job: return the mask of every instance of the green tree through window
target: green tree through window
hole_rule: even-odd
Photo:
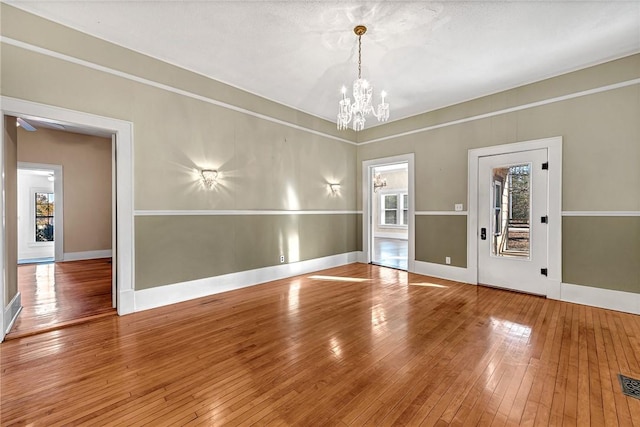
[[[54,242],[54,193],[43,193],[35,192],[35,242]]]

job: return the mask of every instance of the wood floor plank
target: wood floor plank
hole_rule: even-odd
[[[597,311],[587,307],[586,325],[587,327],[587,343],[589,362],[589,367],[588,371],[589,379],[590,420],[592,425],[604,425],[605,423],[603,400],[602,384],[599,367],[599,358],[602,357],[598,352],[598,348],[596,334],[596,327],[594,319],[594,311],[597,315]]]
[[[577,356],[572,354],[572,358],[578,357],[578,370],[575,375],[577,384],[576,421],[576,425],[591,425],[591,411],[589,406],[590,392],[589,349],[589,344],[587,334],[587,327],[586,320],[587,306],[579,306],[579,317],[577,318],[578,328],[578,335]]]
[[[640,317],[500,290],[467,285],[370,265],[353,264],[120,317],[113,316],[0,343],[1,425],[279,425],[348,426],[377,425],[473,426],[550,425],[639,425],[640,401],[622,395],[616,376],[619,372],[638,375],[640,356]]]

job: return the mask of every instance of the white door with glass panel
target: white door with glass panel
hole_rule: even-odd
[[[535,150],[481,157],[478,164],[478,283],[534,294],[547,295],[548,232],[547,227],[548,192],[547,149]]]

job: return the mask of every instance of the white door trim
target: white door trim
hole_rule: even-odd
[[[383,158],[368,160],[362,162],[362,204],[363,211],[362,226],[362,239],[363,259],[365,263],[370,263],[372,254],[370,234],[372,217],[372,204],[371,195],[373,192],[373,176],[372,171],[374,167],[379,166],[401,163],[407,163],[408,167],[408,185],[407,192],[409,200],[408,219],[408,261],[407,266],[409,272],[415,272],[415,184],[414,153],[407,154]]]
[[[117,150],[116,151],[117,143],[117,136],[114,132],[111,139],[112,163],[112,170],[111,174],[112,180],[112,195],[111,200],[112,216],[112,225],[111,229],[112,239],[112,248],[111,252],[112,264],[112,307],[117,309],[118,307],[117,303],[118,299],[117,277],[118,271],[118,262],[113,261],[118,259],[118,250],[117,252],[118,240],[117,229],[113,225],[113,218],[117,218],[117,206],[118,202],[117,197],[118,192],[117,185]]]
[[[117,204],[116,209],[117,215],[112,219],[113,223],[112,227],[116,230],[117,240],[116,262],[118,266],[117,278],[118,302],[118,314],[128,314],[134,312],[133,269],[134,265],[133,250],[134,246],[133,237],[134,232],[133,211],[133,123],[126,121],[29,101],[8,97],[0,97],[1,114],[15,116],[32,116],[51,119],[64,123],[105,130],[116,135],[116,146],[114,162],[116,166],[116,180],[119,184],[116,193]],[[6,242],[3,233],[0,239],[0,263],[4,264]],[[2,308],[6,307],[5,295],[6,285],[3,278],[0,301]],[[0,129],[2,142],[0,152],[4,153],[4,129]],[[4,337],[5,331],[3,323],[0,330],[0,342]],[[3,202],[1,208],[3,217],[6,211]],[[5,182],[3,178],[2,183],[2,191],[4,192]],[[0,268],[7,268],[3,264]]]
[[[478,163],[480,157],[546,148],[548,152],[549,171],[548,180],[548,212],[549,219],[548,232],[548,272],[549,286],[546,294],[548,298],[560,299],[562,264],[562,137],[547,138],[501,145],[468,150],[468,204],[467,227],[467,249],[468,257],[467,262],[469,277],[474,284],[478,284],[478,220],[477,216],[478,206]]]

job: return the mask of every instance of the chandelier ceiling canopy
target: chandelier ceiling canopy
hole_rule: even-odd
[[[362,78],[361,71],[361,39],[368,29],[363,25],[359,25],[354,28],[354,32],[358,38],[358,77],[353,83],[353,104],[351,98],[347,96],[347,90],[345,86],[342,87],[342,98],[339,103],[339,111],[337,117],[337,129],[342,130],[347,129],[351,122],[354,131],[359,131],[363,129],[368,115],[373,115],[378,121],[383,122],[389,119],[389,104],[385,102],[386,92],[381,92],[381,101],[376,108],[373,107],[372,100],[373,87],[368,80]]]

